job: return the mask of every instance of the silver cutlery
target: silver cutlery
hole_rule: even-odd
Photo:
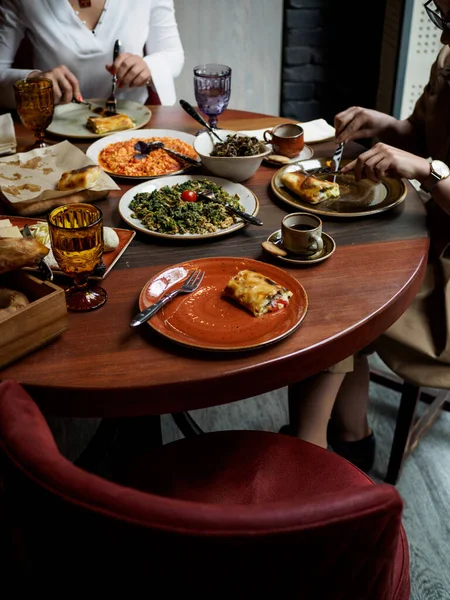
[[[180,99],[179,103],[185,111],[188,114],[208,130],[221,142],[224,142],[215,131],[201,116],[186,100]]]
[[[111,93],[109,97],[106,102],[106,109],[110,111],[113,115],[117,114],[117,105],[116,98],[117,76],[116,72],[112,77],[112,88]],[[117,39],[115,42],[113,52],[113,64],[120,54],[121,44],[120,40]]]
[[[339,143],[332,157],[333,171],[338,173],[340,165],[344,149],[344,142],[340,142],[342,143]],[[333,183],[335,183],[336,179],[336,173],[333,177]]]
[[[161,308],[178,295],[184,293],[191,293],[198,289],[204,277],[204,272],[198,269],[195,269],[180,287],[166,294],[158,301],[136,315],[130,324],[131,327],[135,327],[144,323]]]
[[[73,97],[72,102],[73,103],[80,104],[87,107],[89,110],[93,112],[102,116],[112,116],[116,114],[118,113],[112,111],[107,108],[101,106],[95,105],[83,100],[79,100]]]
[[[254,225],[262,226],[263,222],[259,219],[250,214],[240,210],[229,204],[224,203],[217,199],[214,193],[210,190],[205,190],[197,193],[197,199],[209,202],[214,202],[218,203],[222,205],[231,213]]]
[[[135,144],[134,148],[139,154],[135,154],[135,158],[142,159],[148,154],[152,151],[158,149],[158,148],[163,149],[168,153],[177,157],[181,159],[194,166],[199,167],[201,166],[201,162],[178,152],[166,147],[163,143],[159,141],[151,142],[144,142],[140,141]]]
[[[53,273],[51,269],[47,263],[44,258],[41,258],[37,266],[39,270],[42,274],[45,280],[53,281]],[[25,224],[22,230],[23,237],[27,238],[34,238],[28,225],[29,224]]]

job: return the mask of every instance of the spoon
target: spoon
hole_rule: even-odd
[[[198,113],[186,100],[180,99],[180,104],[185,111],[198,122],[202,125],[208,130],[221,142],[224,142],[215,131]]]
[[[144,142],[140,141],[135,144],[134,148],[139,154],[135,154],[135,158],[142,159],[147,155],[154,150],[159,149],[164,149],[166,152],[175,156],[194,166],[201,167],[201,162],[191,158],[178,152],[164,146],[163,142],[159,141],[151,142]]]
[[[262,226],[263,222],[259,219],[248,213],[242,211],[229,204],[224,203],[217,199],[214,193],[210,190],[205,190],[197,193],[197,198],[204,201],[209,202],[215,202],[221,204],[230,212],[241,218],[245,221],[250,223],[254,225]]]

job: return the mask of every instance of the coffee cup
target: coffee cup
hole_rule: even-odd
[[[304,133],[303,129],[300,125],[293,123],[279,124],[271,130],[265,130],[263,136],[265,141],[271,144],[275,153],[291,158],[298,156],[304,147]]]
[[[285,216],[282,220],[281,224],[282,246],[290,253],[310,258],[319,254],[323,251],[322,222],[320,218],[314,215],[307,213],[292,213]]]

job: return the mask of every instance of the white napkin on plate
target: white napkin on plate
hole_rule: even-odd
[[[320,118],[312,121],[298,123],[304,128],[304,142],[307,144],[316,143],[334,138],[335,136],[335,128],[327,123],[325,119]],[[257,137],[258,139],[263,140],[264,131],[272,128],[265,128],[267,129],[241,131],[243,134]]]
[[[13,153],[16,151],[16,144],[17,146],[13,121],[10,113],[0,115],[0,154]]]

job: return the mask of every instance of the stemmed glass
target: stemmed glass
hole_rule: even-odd
[[[225,65],[217,64],[205,64],[194,67],[194,88],[196,101],[200,111],[208,117],[209,125],[213,128],[217,128],[218,116],[227,108],[230,97],[231,89],[231,68]]]
[[[53,252],[56,260],[62,271],[74,279],[74,285],[66,290],[66,302],[68,309],[76,311],[86,311],[97,308],[106,302],[107,293],[104,289],[89,282],[88,277],[94,270],[101,260],[104,248],[103,235],[103,219],[101,210],[90,204],[79,203],[63,205],[53,210],[48,217],[49,228]]]
[[[35,142],[30,148],[42,148],[47,146],[44,140],[44,134],[45,130],[50,124],[53,118],[54,108],[54,103],[53,84],[51,80],[43,78],[31,78],[24,80],[20,80],[14,83],[14,88],[17,111],[24,126],[32,130],[35,138]]]

